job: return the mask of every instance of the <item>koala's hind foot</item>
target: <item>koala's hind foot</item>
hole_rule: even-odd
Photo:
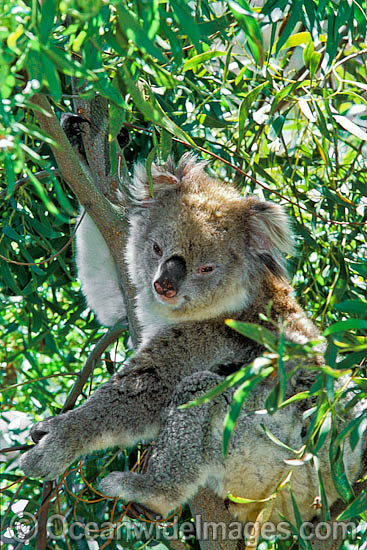
[[[173,510],[193,497],[200,486],[204,485],[211,474],[220,472],[223,465],[223,459],[221,453],[221,438],[216,439],[212,435],[212,421],[224,407],[226,400],[221,396],[204,405],[181,410],[176,407],[200,396],[221,381],[221,377],[209,372],[202,372],[183,379],[179,385],[165,417],[165,422],[155,443],[152,448],[152,453],[149,459],[146,473],[142,474],[130,472],[113,472],[101,481],[99,488],[105,495],[123,498],[126,503],[130,501],[139,503],[165,517]]]
[[[170,501],[170,496],[161,494],[157,489],[155,481],[145,474],[139,474],[132,472],[113,472],[100,482],[99,487],[99,491],[108,496],[115,497],[120,497],[127,503],[131,502],[132,511],[138,516],[142,514],[150,519],[156,520],[160,519],[176,506],[173,498]],[[162,515],[160,515],[163,511],[167,512]]]

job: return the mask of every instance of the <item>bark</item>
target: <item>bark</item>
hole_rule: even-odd
[[[91,122],[83,135],[83,140],[90,170],[86,170],[72,148],[45,96],[41,94],[36,94],[31,98],[40,127],[57,143],[52,148],[59,168],[66,182],[98,227],[105,239],[115,260],[127,309],[131,337],[135,346],[138,342],[139,329],[134,310],[134,290],[129,281],[123,254],[123,244],[126,240],[127,232],[127,225],[124,215],[124,210],[113,203],[113,193],[118,183],[116,174],[111,174],[108,141],[108,111],[106,102],[102,97],[88,102],[80,99],[76,99],[76,106],[79,113]],[[209,488],[202,488],[190,504],[193,517],[199,516],[201,522],[208,521],[216,523],[224,522],[228,526],[234,519],[227,510],[223,502]],[[244,547],[237,541],[211,539],[200,541],[201,550],[238,550]]]

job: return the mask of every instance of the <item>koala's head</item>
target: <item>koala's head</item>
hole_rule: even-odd
[[[205,163],[196,161],[193,155],[184,155],[176,167],[170,161],[164,166],[153,166],[152,173],[154,194],[152,198],[145,168],[137,165],[131,189],[130,230],[126,254],[131,279],[137,290],[139,307],[148,308],[159,318],[169,321],[202,320],[241,310],[251,304],[262,281],[269,275],[281,278],[286,276],[282,255],[292,251],[292,238],[285,213],[279,205],[259,200],[254,197],[243,198],[234,187],[213,180],[204,171]]]

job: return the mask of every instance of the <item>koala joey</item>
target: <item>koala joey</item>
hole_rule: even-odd
[[[293,457],[285,448],[274,443],[262,429],[263,424],[286,445],[299,450],[305,429],[304,411],[313,405],[297,400],[272,415],[264,412],[264,400],[278,379],[271,376],[258,385],[245,402],[231,439],[227,456],[222,455],[223,420],[230,406],[233,393],[230,389],[202,405],[184,409],[178,406],[198,397],[223,380],[223,374],[253,361],[263,350],[261,346],[229,328],[224,321],[228,318],[263,324],[276,333],[274,326],[259,318],[271,301],[271,318],[285,323],[285,337],[291,342],[302,343],[319,338],[317,330],[296,301],[286,276],[283,255],[292,252],[292,237],[286,215],[279,205],[250,196],[245,198],[232,186],[212,180],[204,170],[205,164],[185,154],[176,167],[170,162],[153,168],[154,197],[151,197],[146,173],[142,166],[137,165],[131,188],[129,215],[130,230],[126,250],[126,258],[131,280],[136,289],[136,309],[142,332],[142,342],[128,366],[114,376],[77,409],[36,424],[32,431],[35,446],[22,457],[21,466],[26,475],[50,480],[61,474],[80,455],[111,446],[130,447],[141,441],[155,440],[146,473],[114,472],[102,480],[100,487],[105,494],[136,502],[164,516],[194,496],[200,486],[209,485],[223,499],[230,493],[258,501],[272,494],[281,480],[292,470],[291,484],[294,497],[305,521],[314,517],[313,501],[319,493],[318,477],[310,461],[301,466],[291,466],[284,461]],[[78,232],[77,263],[87,301],[104,324],[113,324],[124,309],[117,276],[111,256],[93,221],[87,216]],[[289,375],[287,395],[307,390],[314,382],[313,370],[301,369],[291,376],[292,365],[285,365]],[[295,522],[290,492],[285,488],[277,494],[269,520],[278,523],[280,514]],[[326,443],[319,456],[324,483],[330,506],[338,497],[330,473]],[[346,473],[353,482],[361,470],[361,448],[352,451],[346,442],[344,454]],[[249,504],[229,504],[230,509],[240,520],[255,521],[263,504],[254,502]]]

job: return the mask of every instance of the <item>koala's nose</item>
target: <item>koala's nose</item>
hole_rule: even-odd
[[[154,283],[154,287],[157,293],[162,296],[163,295],[168,298],[175,297],[186,275],[186,262],[181,256],[173,256],[162,265],[159,276]]]

